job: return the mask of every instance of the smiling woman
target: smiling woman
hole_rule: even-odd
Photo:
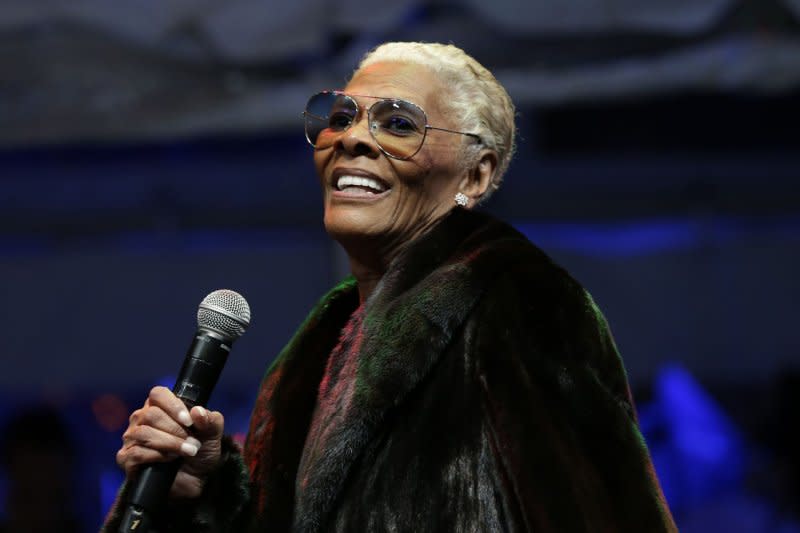
[[[352,271],[358,280],[362,300],[366,298],[399,251],[427,230],[453,208],[455,195],[460,192],[476,203],[485,195],[497,170],[497,151],[482,144],[479,133],[459,130],[460,125],[445,99],[452,91],[441,76],[425,64],[370,57],[356,73],[343,92],[324,92],[312,98],[306,116],[306,134],[315,149],[314,162],[323,187],[325,211],[325,226],[330,235],[344,246],[350,258]],[[367,194],[359,185],[347,187],[356,178],[368,180],[377,186],[367,188]],[[463,164],[467,151],[479,150],[470,166]],[[387,54],[379,48],[373,55],[377,57]]]
[[[223,415],[196,407],[189,411],[168,389],[154,387],[142,408],[133,413],[117,460],[131,479],[142,464],[183,457],[166,512],[157,517],[163,531],[340,531],[582,531],[647,532],[676,531],[639,429],[625,373],[606,321],[586,290],[515,229],[473,209],[498,187],[514,149],[514,107],[504,89],[486,69],[453,45],[389,42],[367,55],[344,90],[326,90],[311,97],[304,113],[306,137],[311,144],[323,194],[325,228],[347,251],[353,274],[325,295],[265,374],[243,452],[223,436]],[[115,505],[105,530],[119,529],[121,504]]]

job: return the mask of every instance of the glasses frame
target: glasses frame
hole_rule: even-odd
[[[407,160],[413,158],[421,149],[426,139],[428,130],[435,130],[472,137],[480,144],[483,144],[482,138],[477,134],[428,125],[427,115],[422,107],[414,103],[404,99],[366,95],[350,94],[340,90],[325,90],[314,94],[307,100],[306,109],[301,113],[304,118],[311,117],[319,120],[323,118],[308,112],[308,102],[320,95],[326,95],[343,96],[351,100],[356,107],[356,113],[352,122],[338,133],[343,133],[352,127],[357,120],[362,108],[354,97],[375,99],[381,101],[374,103],[365,109],[368,122],[368,129],[371,136],[382,153],[388,157],[398,160]],[[391,154],[384,148],[376,137],[374,130],[375,124],[371,116],[373,107],[380,102],[402,102],[418,109],[425,121],[423,135],[419,145],[413,153],[403,157]],[[307,119],[304,123],[304,130],[306,139],[313,148],[317,149],[316,145],[309,136]]]

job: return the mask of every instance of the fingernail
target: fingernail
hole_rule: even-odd
[[[197,406],[198,413],[205,419],[209,418],[208,417],[208,415],[205,409],[201,406]]]
[[[181,423],[185,426],[187,426],[187,427],[192,425],[192,420],[190,415],[188,411],[184,410],[183,410],[178,413],[178,418]]]
[[[191,437],[181,444],[181,451],[186,455],[190,456],[194,456],[198,453],[199,447],[190,441]]]

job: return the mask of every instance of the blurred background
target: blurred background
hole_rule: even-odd
[[[800,532],[799,405],[800,357],[800,0],[492,0],[398,0],[384,4],[363,0],[229,0],[225,3],[183,0],[4,0],[0,7],[0,273],[2,356],[0,379],[0,518],[12,532],[14,519],[61,521],[60,531],[96,531],[122,479],[114,459],[129,412],[141,404],[152,384],[171,385],[194,330],[196,306],[212,289],[232,288],[246,296],[253,310],[253,326],[237,345],[211,401],[233,433],[243,435],[260,376],[316,300],[347,272],[346,259],[322,229],[320,196],[299,117],[307,96],[323,88],[341,88],[364,52],[386,40],[452,41],[490,68],[518,103],[519,152],[500,191],[485,208],[511,222],[585,284],[606,314],[626,363],[645,435],[676,520],[684,532]]]

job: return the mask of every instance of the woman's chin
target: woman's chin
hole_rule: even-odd
[[[341,243],[344,241],[351,242],[361,240],[368,240],[373,239],[380,234],[385,221],[381,215],[376,213],[375,216],[362,212],[355,212],[351,209],[343,209],[337,206],[331,206],[326,209],[324,223],[327,233],[334,239]]]

